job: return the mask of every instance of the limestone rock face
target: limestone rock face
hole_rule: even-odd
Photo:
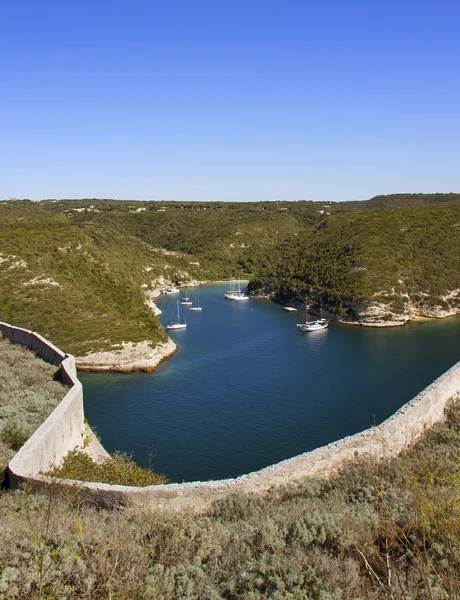
[[[394,289],[388,292],[382,291],[374,295],[376,299],[358,302],[353,300],[344,302],[344,306],[350,316],[339,315],[334,312],[334,307],[324,305],[322,314],[328,319],[352,325],[358,325],[370,327],[385,327],[400,326],[417,317],[434,318],[443,318],[460,314],[460,288],[433,299],[428,293],[422,292],[411,297],[407,294],[396,294]],[[277,299],[276,293],[272,290],[257,290],[250,293],[252,298]],[[300,311],[305,311],[305,299],[298,298],[290,300],[289,305],[295,307]],[[319,316],[319,312],[310,306],[309,313]]]
[[[170,338],[167,342],[158,344],[154,349],[147,340],[139,343],[123,342],[121,349],[112,351],[98,352],[91,353],[82,357],[76,357],[76,363],[77,369],[84,371],[109,371],[129,373],[129,372],[140,371],[150,372],[156,368],[161,361],[173,354],[176,350],[176,345]]]

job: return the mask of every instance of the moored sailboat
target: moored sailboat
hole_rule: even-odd
[[[308,321],[308,314],[307,309],[308,311],[307,301],[305,307],[305,323],[296,324],[298,328],[299,327],[301,332],[309,332],[321,330],[328,328],[328,321],[322,317],[322,304],[320,298],[320,319],[315,320],[311,321]]]
[[[194,312],[202,311],[202,307],[200,305],[199,301],[199,297],[197,297],[196,301],[196,305],[189,308],[190,311],[196,311]]]
[[[184,329],[188,326],[187,325],[185,321],[181,322],[180,314],[179,301],[177,301],[177,321],[172,321],[167,325],[166,326],[166,330],[173,330]]]
[[[225,293],[225,298],[230,300],[237,301],[247,300],[250,298],[249,297],[245,292],[241,290],[240,281],[239,279],[238,282],[238,288],[236,289],[230,290]]]

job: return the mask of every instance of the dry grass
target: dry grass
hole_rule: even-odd
[[[265,497],[238,494],[217,502],[206,514],[164,514],[147,509],[99,510],[78,504],[75,497],[61,498],[52,487],[45,496],[26,493],[5,493],[0,499],[2,542],[0,549],[0,597],[13,599],[164,600],[263,600],[364,600],[373,599],[435,600],[460,598],[460,402],[448,412],[446,422],[437,425],[416,447],[396,459],[378,463],[365,459],[350,465],[331,482],[317,478],[274,490]]]

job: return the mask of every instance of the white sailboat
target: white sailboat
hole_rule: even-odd
[[[190,311],[196,311],[194,312],[202,311],[202,307],[200,305],[199,301],[199,297],[197,297],[196,301],[196,305],[189,308]]]
[[[234,278],[232,278],[231,281],[231,289],[226,292],[225,291],[224,297],[229,300],[230,296],[234,295],[236,291],[235,282]]]
[[[180,315],[179,301],[177,301],[177,321],[173,321],[169,323],[166,327],[166,330],[173,330],[184,329],[188,326],[187,325],[184,318],[184,322],[181,322]]]
[[[320,299],[320,319],[312,321],[308,321],[307,302],[305,308],[305,319],[306,317],[305,323],[296,324],[298,328],[299,327],[301,332],[309,332],[321,330],[328,328],[328,321],[322,317],[322,304]]]
[[[226,293],[225,294],[225,298],[230,300],[237,301],[248,300],[250,299],[248,295],[243,291],[241,289],[240,285],[240,281],[238,278],[238,289],[231,290]]]
[[[307,322],[304,324],[300,325],[300,330],[303,332],[308,332],[320,330],[325,329],[328,327],[328,323],[326,319],[322,318],[314,321]]]

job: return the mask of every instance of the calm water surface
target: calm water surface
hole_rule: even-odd
[[[311,333],[300,333],[294,325],[303,318],[300,313],[289,313],[273,303],[257,300],[231,302],[222,297],[229,284],[214,284],[189,290],[192,300],[199,294],[202,313],[184,310],[188,325],[186,330],[170,332],[179,350],[153,373],[117,374],[80,373],[83,384],[86,416],[102,438],[103,446],[111,452],[117,449],[132,453],[137,462],[165,473],[174,481],[190,481],[231,477],[250,472],[362,430],[385,419],[460,359],[460,318],[412,323],[404,327],[377,329],[331,324],[328,330]],[[177,296],[159,297],[160,318],[164,325],[175,316]]]

